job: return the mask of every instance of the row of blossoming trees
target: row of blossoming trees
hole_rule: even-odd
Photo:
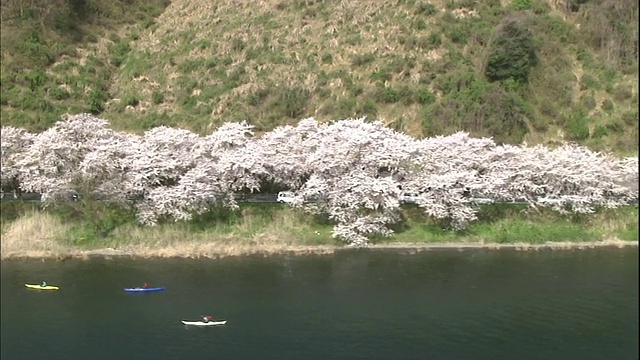
[[[596,206],[618,207],[638,197],[638,158],[618,158],[569,144],[556,148],[498,145],[488,138],[472,138],[463,133],[418,140],[385,127],[380,123],[354,119],[322,124],[310,119],[301,120],[297,126],[282,126],[258,137],[246,123],[227,123],[204,137],[189,131],[161,126],[139,135],[111,130],[107,121],[87,114],[73,116],[36,135],[18,128],[3,126],[1,133],[1,181],[4,188],[12,186],[26,192],[40,192],[44,200],[55,201],[71,191],[98,194],[108,201],[135,208],[141,223],[151,225],[168,220],[188,220],[195,213],[207,211],[213,204],[236,208],[234,193],[245,191],[259,192],[262,184],[269,183],[294,190],[297,197],[293,206],[328,215],[335,223],[333,235],[353,245],[365,245],[372,234],[391,235],[390,225],[399,219],[401,194],[408,192],[420,194],[418,204],[428,216],[448,222],[455,228],[463,228],[476,218],[477,208],[466,195],[471,192],[500,201],[528,201],[533,206],[549,206],[559,211],[592,212]],[[318,198],[324,201],[304,201]]]

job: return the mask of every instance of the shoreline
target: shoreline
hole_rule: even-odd
[[[259,255],[263,256],[290,255],[333,254],[344,251],[387,251],[392,250],[406,252],[411,254],[428,251],[503,250],[521,251],[570,250],[584,250],[600,248],[636,248],[640,245],[638,241],[624,241],[615,239],[596,242],[547,242],[542,244],[514,243],[505,244],[501,243],[395,243],[375,244],[360,248],[334,245],[293,245],[263,246],[259,245],[243,246],[221,246],[215,243],[205,244],[198,249],[176,249],[172,247],[144,249],[139,247],[122,249],[106,248],[86,250],[70,249],[66,251],[35,250],[19,251],[3,251],[0,260],[33,259],[50,259],[62,261],[70,259],[88,259],[99,258],[108,259],[117,258],[150,259],[186,258],[197,259],[201,258],[218,259],[226,257],[233,257]]]

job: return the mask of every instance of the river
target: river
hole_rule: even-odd
[[[638,248],[520,252],[508,250],[446,250],[414,253],[399,250],[349,250],[330,255],[244,257],[217,259],[179,259],[6,260],[1,263],[1,359],[399,359],[638,359]],[[179,320],[195,320],[206,313],[228,321],[227,325],[203,328],[185,327]],[[140,294],[125,293],[122,289],[145,283],[168,288],[163,292]],[[28,290],[23,284],[44,281],[61,287],[59,291]]]

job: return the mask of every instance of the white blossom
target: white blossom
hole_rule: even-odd
[[[392,236],[391,225],[401,218],[400,200],[405,193],[417,194],[417,203],[425,215],[445,222],[454,229],[462,229],[476,219],[480,197],[501,201],[526,201],[534,207],[545,206],[560,212],[590,213],[599,207],[618,207],[638,198],[638,157],[621,158],[568,143],[554,149],[541,146],[496,145],[492,139],[471,137],[463,132],[419,140],[385,127],[381,122],[352,119],[321,123],[312,118],[303,119],[295,126],[281,126],[259,136],[254,135],[252,126],[244,122],[225,124],[204,137],[186,130],[161,126],[139,135],[116,132],[108,127],[108,122],[87,114],[81,114],[57,123],[43,133],[31,134],[13,127],[2,127],[1,162],[2,187],[42,193],[44,200],[54,201],[69,191],[98,196],[102,199],[135,208],[141,223],[153,225],[161,221],[189,221],[193,215],[207,210],[214,205],[237,208],[234,194],[241,192],[261,192],[263,185],[290,190],[293,196],[292,206],[311,212],[324,214],[335,223],[333,235],[352,246],[366,246],[373,236]]]

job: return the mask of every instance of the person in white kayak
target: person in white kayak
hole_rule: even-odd
[[[203,316],[202,319],[204,323],[208,323],[208,322],[215,317],[208,315],[207,316]]]

